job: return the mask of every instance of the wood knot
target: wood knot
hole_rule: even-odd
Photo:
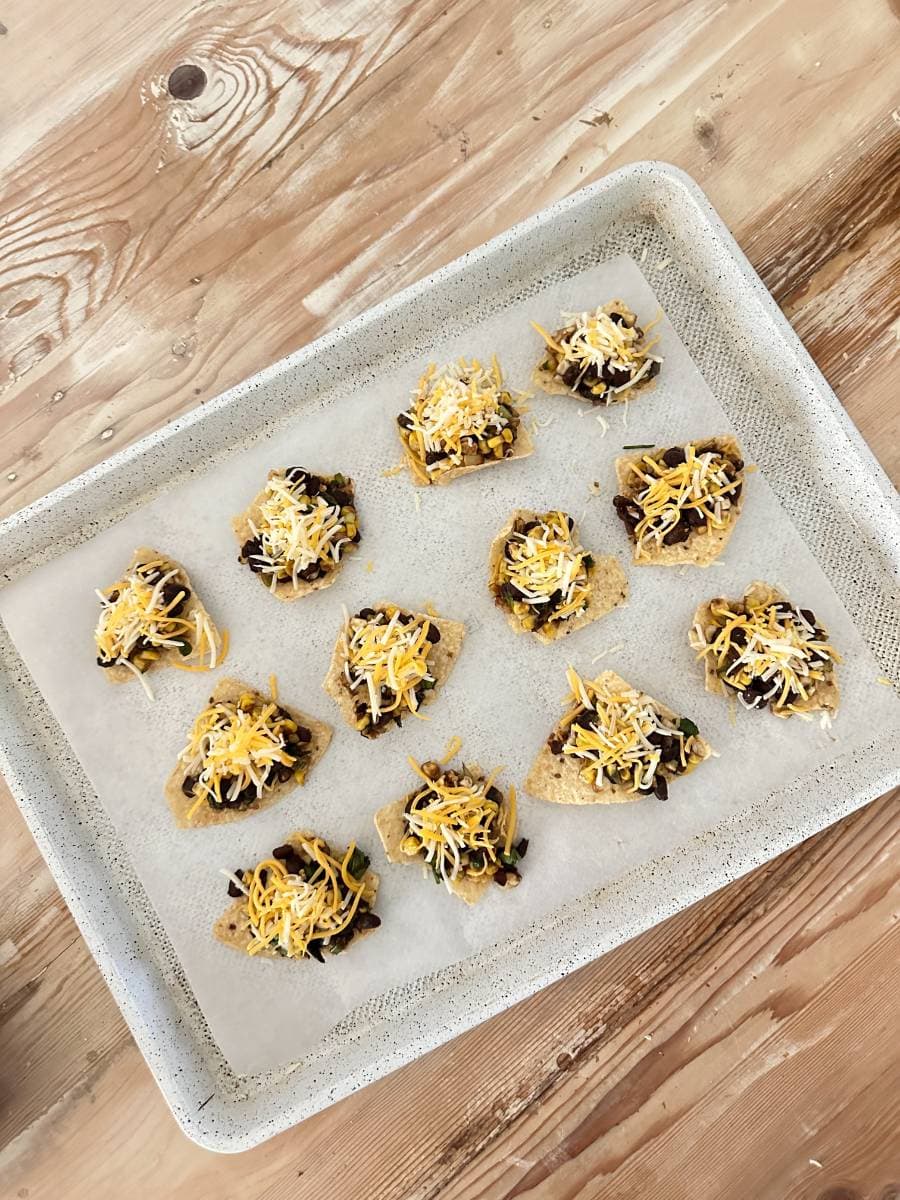
[[[840,1186],[830,1187],[821,1193],[817,1200],[862,1200],[860,1194],[854,1189],[838,1185]]]
[[[173,98],[180,100],[192,100],[198,97],[205,89],[207,77],[203,69],[195,64],[182,64],[175,68],[170,75],[167,83],[168,91]]]
[[[710,115],[699,108],[695,114],[693,124],[693,133],[700,145],[711,154],[715,154],[719,143],[719,134],[716,126]]]

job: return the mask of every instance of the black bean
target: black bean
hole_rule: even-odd
[[[663,544],[668,545],[672,545],[682,543],[689,537],[691,530],[690,526],[683,520],[679,520],[677,524],[667,531],[663,538]]]
[[[687,523],[688,527],[696,528],[705,524],[706,517],[701,509],[695,508],[687,508],[682,511],[681,520]]]
[[[227,893],[231,898],[238,898],[244,896],[245,894],[237,885],[233,880],[229,880],[228,884]],[[243,877],[243,868],[237,868],[234,873],[237,878],[242,879]]]
[[[426,636],[428,641],[433,644],[438,643],[441,639],[440,631],[434,623],[430,623],[428,629]]]
[[[180,615],[190,598],[191,593],[188,589],[174,580],[170,580],[162,588],[160,594],[161,607],[166,608],[175,600],[179,593],[183,593],[182,597],[167,614],[173,617]]]
[[[576,363],[571,363],[566,367],[561,376],[562,381],[566,386],[570,388],[574,387],[581,372],[581,367]]]
[[[670,468],[674,468],[686,462],[686,457],[684,449],[680,447],[672,447],[663,454],[662,460],[665,465]]]
[[[324,960],[322,953],[321,939],[318,939],[307,943],[307,954],[322,964]]]
[[[183,781],[181,787],[182,792],[185,796],[190,797],[194,795],[194,787],[197,781],[195,777],[188,775]]]
[[[425,454],[425,461],[426,465],[432,465],[446,458],[447,456],[446,452],[437,450],[428,450]]]
[[[377,928],[381,925],[381,919],[373,912],[366,911],[364,912],[358,912],[353,924],[354,928],[360,930],[369,930]]]
[[[364,608],[359,611],[357,615],[361,620],[370,621],[374,619],[377,614],[375,609],[371,608]]]
[[[665,801],[668,797],[668,787],[667,782],[664,776],[657,774],[654,779],[653,788],[653,792],[660,800]]]
[[[278,781],[282,783],[286,782],[292,778],[294,769],[292,764],[284,764],[280,763],[275,765],[275,771]]]
[[[530,841],[527,838],[523,837],[516,843],[515,848],[516,852],[521,859],[526,855]]]
[[[631,372],[624,368],[618,368],[613,366],[608,362],[604,362],[600,369],[600,379],[614,388],[620,388],[629,382],[631,378]]]
[[[120,594],[118,589],[112,589],[108,594],[107,599],[110,603],[114,603],[118,599]]]
[[[288,481],[295,485],[305,481],[307,473],[302,467],[291,467],[286,470],[285,474]]]
[[[307,728],[299,725],[292,739],[299,743],[304,744],[311,742],[312,736],[311,731]]]
[[[508,873],[507,869],[499,868],[493,876],[493,882],[501,886],[505,886],[507,882]]]
[[[103,668],[109,668],[116,665],[116,659],[105,660],[101,657],[97,657],[96,661],[99,666]]]
[[[804,620],[815,629],[816,623],[815,615],[810,609],[803,609],[799,611]]]
[[[547,744],[552,753],[559,755],[562,751],[564,740],[559,734],[553,732],[548,739]]]
[[[609,313],[610,320],[618,324],[622,325],[627,323],[625,318],[621,313],[616,312]]]
[[[647,379],[652,379],[659,375],[661,368],[661,364],[658,360],[654,360],[651,364],[649,369],[645,377]]]
[[[396,419],[398,424],[402,429],[409,430],[413,424],[413,417],[407,412],[403,412],[398,415]]]
[[[503,797],[501,792],[496,786],[492,786],[486,793],[488,799],[498,804],[498,805],[502,803]]]

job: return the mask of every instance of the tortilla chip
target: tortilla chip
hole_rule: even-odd
[[[625,403],[640,392],[652,390],[657,376],[643,378],[639,383],[618,392],[607,392],[593,399],[586,397],[571,389],[563,382],[554,370],[546,370],[541,365],[546,360],[548,351],[553,352],[546,344],[544,350],[532,373],[532,381],[540,389],[549,394],[566,395],[595,407],[608,407],[615,404]],[[605,312],[632,312],[632,308],[620,299],[615,299],[602,306]],[[564,334],[568,326],[554,331],[554,340],[560,341],[560,334]]]
[[[839,705],[840,694],[834,671],[831,678],[818,683],[811,695],[806,699],[798,699],[793,706],[803,712],[819,712],[836,713]],[[778,589],[760,581],[753,581],[746,590],[742,602],[759,603],[765,605],[778,602],[792,603],[788,597]],[[705,678],[705,690],[713,694],[737,697],[738,692],[723,683],[717,672],[713,656],[706,653],[703,659]],[[692,628],[698,624],[704,630],[715,623],[711,611],[711,600],[700,604],[695,612]],[[788,720],[793,714],[767,706],[774,716]],[[741,601],[725,601],[730,605]]]
[[[509,626],[518,634],[527,633],[545,644],[550,644],[588,625],[605,615],[627,599],[628,583],[624,572],[615,556],[594,556],[594,565],[590,572],[590,597],[587,607],[581,612],[570,617],[563,623],[557,625],[558,633],[552,637],[543,630],[526,630],[519,619],[504,602],[495,597],[495,602],[505,613]],[[528,510],[516,509],[492,543],[489,555],[489,581],[493,581],[508,538],[517,520],[532,521],[540,518],[541,514]]]
[[[425,693],[420,709],[433,701],[451,671],[460,652],[465,634],[465,627],[462,623],[409,610],[403,610],[418,618],[426,618],[437,627],[441,635],[440,641],[433,646],[429,656],[429,660],[436,687]],[[327,673],[323,681],[323,688],[336,702],[346,723],[352,728],[356,728],[355,700],[342,682],[344,661],[342,628],[337,639]],[[385,726],[373,736],[378,737],[395,727],[395,722]],[[389,602],[379,601],[374,607],[378,608]]]
[[[235,899],[213,926],[213,931],[215,938],[235,950],[245,953],[253,937],[244,898],[240,897]],[[309,835],[302,832],[295,832],[285,839],[285,844],[291,844],[297,851],[301,840]],[[365,873],[363,878],[376,892],[380,881],[378,875],[370,870]],[[267,947],[258,952],[254,957],[285,958],[274,949]],[[360,930],[348,944],[347,949],[356,941],[376,931],[377,927],[373,929]],[[292,961],[305,961],[301,958]]]
[[[183,611],[184,618],[192,621],[197,612],[206,617],[215,633],[219,634],[217,627],[199,598],[186,570],[178,561],[154,549],[147,547],[139,547],[134,552],[124,573],[126,577],[140,564],[157,559],[161,559],[180,572],[182,582],[190,591],[190,597]],[[186,661],[177,648],[159,647],[159,659],[154,661],[145,674],[161,667],[177,664],[182,666],[186,665]],[[112,683],[139,682],[134,672],[127,667],[120,664],[102,668],[104,676]],[[195,670],[194,663],[192,658],[191,665]],[[221,665],[221,658],[216,665]]]
[[[636,565],[678,565],[687,564],[706,567],[720,556],[732,534],[742,508],[745,490],[742,486],[740,495],[729,511],[725,525],[720,529],[701,527],[691,533],[684,542],[656,547],[647,547],[650,556],[638,559],[635,545],[633,561]],[[617,458],[615,463],[620,495],[633,496],[638,492],[631,480],[630,464],[639,463],[645,453],[655,454],[665,446]],[[743,455],[738,442],[730,434],[700,439],[693,443],[712,447],[718,452],[733,458],[742,459]]]
[[[182,790],[182,785],[188,774],[180,758],[165,785],[165,794],[179,828],[195,828],[233,822],[273,805],[282,799],[284,795],[300,785],[293,778],[282,783],[277,781],[261,798],[246,806],[218,810],[205,803],[198,808],[192,819],[188,820],[187,814],[196,802],[196,797],[187,797]],[[283,708],[298,725],[309,729],[311,733],[310,754],[306,777],[326,751],[332,736],[332,727],[278,700],[279,707]],[[230,701],[236,702],[242,694],[250,693],[265,700],[265,696],[256,689],[233,678],[225,678],[218,682],[211,695],[211,702]]]
[[[581,805],[590,804],[628,803],[644,799],[653,794],[648,792],[632,792],[622,786],[606,782],[602,790],[597,790],[579,774],[583,764],[571,757],[554,754],[545,741],[525,780],[525,791],[533,797],[553,803]],[[631,689],[630,685],[613,671],[604,671],[597,678],[616,688]],[[661,715],[671,721],[677,719],[677,714],[660,702],[648,696]],[[695,737],[695,744],[703,753],[702,762],[712,754],[711,746],[699,737]],[[558,722],[550,736],[557,734],[565,740],[567,735]],[[678,776],[667,782],[674,782],[683,776]]]
[[[489,460],[477,465],[455,467],[434,476],[427,475],[419,460],[411,452],[401,436],[405,459],[413,485],[424,487],[445,485],[462,476],[511,461],[530,456],[534,450],[533,441],[522,417],[519,424],[517,434],[512,444],[512,453],[504,458]]]
[[[351,544],[335,568],[316,580],[308,582],[298,579],[296,589],[290,580],[278,581],[273,590],[261,573],[253,572],[265,590],[283,602],[292,602],[315,591],[329,587],[334,583],[343,565],[346,553],[355,550],[356,546]],[[251,521],[259,528],[260,519],[260,506],[266,497],[266,492],[263,488],[254,498],[247,510],[230,521],[240,547],[253,537]],[[283,477],[285,473],[283,469],[273,469],[268,472],[267,480],[277,476]],[[333,478],[327,476],[321,478]]]
[[[402,865],[423,867],[424,861],[418,854],[408,855],[401,848],[406,833],[405,808],[410,792],[403,797],[384,806],[374,814],[374,823],[389,862]],[[448,882],[449,891],[470,905],[476,904],[492,884],[492,876],[485,875],[475,877],[467,876]],[[466,766],[483,774],[478,764],[472,763]]]

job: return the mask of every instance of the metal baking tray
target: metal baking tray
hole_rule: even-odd
[[[821,566],[886,678],[900,677],[900,612],[897,583],[900,556],[900,507],[891,485],[748,262],[695,183],[674,167],[653,162],[630,165],[552,206],[0,523],[0,588],[86,540],[178,482],[186,457],[202,452],[204,462],[222,460],[245,443],[249,434],[297,410],[339,373],[374,361],[385,342],[413,351],[427,343],[429,330],[479,316],[621,253],[658,268],[652,285],[679,337]],[[715,839],[698,838],[577,903],[554,928],[553,955],[494,947],[491,972],[469,969],[465,962],[435,980],[395,990],[367,1009],[365,1037],[349,1018],[332,1031],[318,1052],[285,1070],[249,1077],[234,1073],[217,1049],[170,945],[105,811],[7,633],[0,624],[0,768],[181,1129],[205,1148],[231,1152],[247,1149],[514,1003],[826,826],[900,782],[894,736],[876,728],[865,751],[839,755],[823,777],[799,779],[780,795],[777,813],[763,821],[753,807],[723,821]],[[415,1031],[412,1035],[405,1018],[416,1007]]]

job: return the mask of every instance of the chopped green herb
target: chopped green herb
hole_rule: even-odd
[[[348,871],[353,877],[358,879],[362,878],[370,863],[370,859],[359,847],[355,847],[348,864]]]
[[[693,737],[698,735],[699,731],[698,727],[693,721],[683,716],[678,722],[678,729],[687,737]]]
[[[191,644],[187,638],[180,638],[178,639],[173,639],[174,642],[178,647],[179,652],[181,656],[188,656],[191,654],[192,650]]]
[[[514,847],[509,853],[501,853],[500,856],[501,860],[506,867],[513,867],[518,863],[520,856]]]
[[[634,444],[624,445],[623,448],[627,450],[642,449],[652,448],[654,444],[651,443],[647,444]]]
[[[436,680],[432,679],[424,679],[421,685],[424,690],[429,690],[433,689],[436,685]]]

